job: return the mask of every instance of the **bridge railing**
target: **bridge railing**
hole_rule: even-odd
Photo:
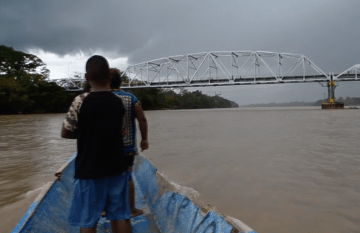
[[[84,79],[79,79],[65,78],[63,79],[53,79],[49,80],[49,82],[53,82],[69,91],[77,91],[82,90],[86,83],[85,77]]]
[[[130,88],[134,86],[139,87],[148,87],[155,86],[159,87],[184,86],[213,85],[217,83],[224,85],[256,84],[267,83],[300,82],[329,80],[329,76],[304,55],[285,53],[278,53],[262,51],[221,51],[219,52],[212,52],[181,55],[163,58],[141,63],[127,67],[124,74],[129,77],[129,81],[126,86]]]
[[[360,76],[359,78],[360,72],[360,64],[358,64],[351,67],[343,72],[339,74],[334,77],[334,80],[341,81],[355,81],[360,80]]]
[[[328,75],[323,71],[306,56],[299,54],[281,53],[262,51],[219,51],[215,52],[209,52],[181,55],[166,57],[133,65],[127,67],[124,74],[129,78],[122,83],[122,89],[135,88],[144,88],[153,87],[160,88],[183,87],[215,86],[224,85],[278,84],[283,83],[325,82],[330,81],[331,74]],[[332,74],[334,81],[360,81],[358,74],[360,71],[360,63],[337,75]],[[85,79],[56,79],[50,81],[54,82],[68,90],[80,91],[86,83]]]

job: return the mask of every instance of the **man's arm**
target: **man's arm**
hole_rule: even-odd
[[[63,123],[61,131],[61,136],[62,138],[73,139],[77,139],[76,128],[77,130],[78,116],[78,110],[79,110],[84,99],[84,96],[86,99],[87,94],[86,93],[75,97],[73,101],[70,106],[69,110]]]
[[[135,105],[134,108],[135,115],[138,120],[142,139],[140,146],[141,147],[141,151],[148,149],[149,145],[147,135],[148,137],[148,129],[147,120],[144,113],[142,108],[141,105]]]
[[[75,133],[71,131],[66,129],[64,125],[64,123],[63,123],[61,131],[61,136],[62,138],[73,139],[77,139],[76,133]]]

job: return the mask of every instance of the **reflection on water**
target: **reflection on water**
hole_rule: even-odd
[[[183,185],[192,187],[202,195],[203,200],[214,205],[223,212],[243,221],[259,232],[360,232],[360,146],[358,142],[360,133],[360,110],[326,110],[295,108],[260,108],[258,109],[232,109],[161,111],[148,111],[150,149],[144,153],[155,165],[171,179]],[[41,115],[0,116],[0,232],[9,232],[17,222],[44,185],[53,179],[53,174],[76,150],[75,141],[60,138],[61,123],[66,114]]]

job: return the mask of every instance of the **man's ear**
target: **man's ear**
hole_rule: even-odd
[[[85,74],[85,78],[88,83],[89,83],[89,76],[86,72]]]

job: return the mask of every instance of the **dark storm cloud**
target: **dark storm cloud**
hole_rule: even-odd
[[[360,61],[360,48],[359,44],[360,30],[358,30],[360,0],[291,0],[287,1],[257,0],[184,0],[180,1],[162,0],[132,0],[102,1],[88,0],[70,1],[66,0],[58,1],[41,0],[23,1],[9,0],[0,2],[0,43],[21,50],[37,48],[63,55],[80,51],[87,52],[101,50],[112,53],[114,57],[127,56],[131,64],[172,55],[209,51],[234,50],[264,50],[305,54],[326,72],[332,71],[340,72]]]

